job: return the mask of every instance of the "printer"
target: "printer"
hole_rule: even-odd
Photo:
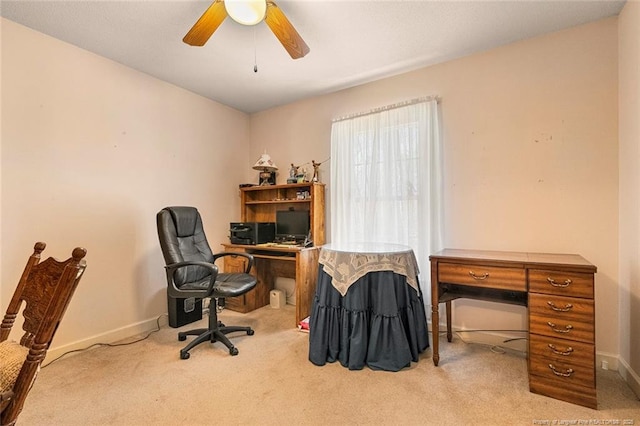
[[[253,245],[271,242],[275,241],[275,222],[230,222],[230,240],[231,244]]]

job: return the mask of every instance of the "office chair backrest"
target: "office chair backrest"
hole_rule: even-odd
[[[161,247],[166,264],[168,265],[185,261],[196,261],[213,262],[213,255],[204,232],[201,216],[195,207],[177,206],[163,208],[157,216],[158,233]],[[173,277],[177,286],[202,280],[210,275],[210,270],[197,266],[192,265],[178,269]]]

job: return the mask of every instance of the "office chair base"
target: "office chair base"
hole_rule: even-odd
[[[190,356],[189,351],[194,347],[206,341],[213,343],[216,342],[222,342],[229,350],[230,355],[235,356],[240,352],[238,350],[227,337],[226,334],[234,332],[244,332],[248,335],[252,335],[256,332],[249,327],[235,326],[219,326],[223,323],[218,322],[218,326],[213,329],[196,329],[178,333],[178,341],[184,341],[188,335],[196,335],[198,336],[180,351],[180,359],[188,359]]]

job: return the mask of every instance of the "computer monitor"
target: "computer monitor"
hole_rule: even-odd
[[[307,236],[308,236],[310,228],[310,212],[307,210],[280,210],[276,212],[276,241],[304,241]]]

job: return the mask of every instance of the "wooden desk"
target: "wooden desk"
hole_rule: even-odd
[[[433,361],[437,367],[439,360],[439,303],[446,303],[447,341],[452,341],[451,301],[460,298],[468,298],[528,306],[529,329],[528,340],[528,367],[530,391],[569,402],[597,409],[595,373],[595,333],[594,276],[597,268],[579,255],[526,253],[446,249],[430,256],[431,266]]]
[[[295,278],[295,293],[296,305],[295,326],[303,319],[310,315],[312,301],[315,293],[318,267],[318,247],[301,248],[296,246],[282,247],[258,245],[247,245],[223,244],[227,252],[237,251],[244,252],[253,255],[255,262],[251,273],[257,277],[257,284],[255,288],[244,295],[226,300],[226,307],[231,310],[245,313],[257,309],[270,303],[270,292],[274,287],[276,277]],[[224,258],[224,272],[237,272],[244,271],[244,258],[228,256]]]

